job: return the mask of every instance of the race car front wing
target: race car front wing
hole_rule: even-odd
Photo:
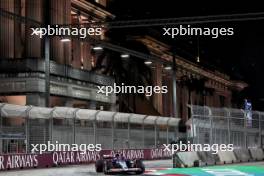
[[[135,172],[143,170],[140,168],[129,168],[125,169],[121,168],[115,168],[107,170],[108,173],[121,172]]]

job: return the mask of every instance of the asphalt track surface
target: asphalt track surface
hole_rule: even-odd
[[[240,163],[221,165],[203,167],[183,168],[179,168],[157,169],[156,171],[148,173],[145,173],[146,176],[158,176],[156,175],[163,176],[264,176],[264,162],[252,162],[248,163]]]
[[[94,165],[92,164],[90,165],[75,165],[63,167],[52,168],[38,169],[34,169],[15,171],[0,172],[0,176],[102,176],[105,174],[99,174],[95,172]],[[172,167],[172,161],[170,160],[158,160],[156,161],[144,161],[144,163],[146,167],[146,175],[157,175],[160,169],[161,170]],[[243,167],[254,166],[259,167],[263,167],[263,172],[264,170],[264,162],[253,162],[249,163],[245,163],[239,164],[229,165],[219,166],[224,168],[236,166]],[[256,176],[253,174],[246,175],[240,174],[226,175],[210,174],[212,176]],[[190,174],[190,176],[200,176],[200,174]],[[187,170],[193,168],[184,168]],[[171,176],[175,174],[167,174]],[[264,176],[264,174],[260,174],[260,176]],[[176,175],[179,176],[183,176],[181,175]]]

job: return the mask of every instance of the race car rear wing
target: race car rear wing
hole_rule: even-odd
[[[103,155],[103,159],[110,159],[114,158],[113,155]]]

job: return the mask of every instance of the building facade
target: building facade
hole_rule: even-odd
[[[232,92],[239,92],[245,88],[247,84],[241,81],[231,80],[229,76],[216,70],[210,70],[206,68],[201,67],[198,63],[191,62],[179,56],[175,56],[176,58],[176,69],[177,91],[177,117],[187,120],[189,118],[188,105],[197,105],[215,107],[233,107],[234,105],[232,98]],[[172,74],[171,70],[166,69],[164,65],[160,64],[154,64],[151,66],[153,78],[153,84],[161,86],[167,86],[169,90],[167,94],[156,94],[151,98],[151,103],[155,108],[158,112],[164,116],[173,116]],[[138,37],[135,37],[135,39],[141,42],[148,47],[151,54],[158,57],[168,61],[172,62],[173,56],[170,46],[155,39],[155,38],[148,36],[142,36]]]
[[[15,14],[18,18],[1,13],[0,19],[1,27],[0,60],[1,74],[0,97],[2,102],[15,103],[15,104],[45,106],[45,63],[44,59],[45,53],[44,40],[36,36],[32,36],[30,28],[40,26],[41,24],[62,25],[77,25],[80,27],[84,26],[90,22],[101,22],[114,18],[114,15],[106,10],[108,1],[64,0],[52,1],[36,0],[38,1],[22,0],[3,0],[1,3],[1,10]],[[91,43],[74,38],[69,42],[62,42],[61,36],[52,36],[50,39],[50,56],[51,60],[50,69],[50,99],[49,106],[67,106],[96,109],[116,110],[116,95],[106,96],[103,94],[97,94],[97,85],[111,85],[115,82],[114,78],[108,75],[102,74],[100,70],[93,70],[96,66],[100,54],[93,52]],[[177,81],[178,117],[187,118],[187,104],[192,104],[205,105],[219,107],[231,107],[232,91],[241,91],[247,84],[230,80],[229,76],[219,72],[209,70],[178,56],[176,57],[177,70]],[[154,63],[150,66],[152,70],[152,84],[160,86],[164,85],[168,86],[169,93],[165,95],[159,94],[155,94],[150,98],[144,99],[137,99],[135,105],[138,108],[131,108],[137,113],[145,113],[168,116],[172,116],[172,78],[171,72],[167,71],[161,63]],[[159,57],[167,61],[172,61],[172,54],[169,46],[149,36],[141,36],[133,38],[146,46],[152,55]],[[104,34],[98,37],[106,41],[109,39]],[[37,23],[28,22],[26,19],[34,20]]]
[[[114,16],[105,10],[106,1],[98,1],[94,2],[69,0],[47,1],[41,0],[34,1],[28,0],[14,1],[4,0],[0,2],[1,10],[12,13],[20,17],[15,19],[13,16],[6,16],[2,14],[0,18],[1,27],[0,31],[1,37],[0,49],[1,81],[0,89],[2,102],[15,103],[15,104],[45,106],[45,64],[44,57],[45,53],[44,44],[44,40],[37,36],[31,35],[30,27],[38,27],[42,24],[61,25],[79,24],[84,25],[92,21],[103,21],[107,18],[111,18]],[[101,107],[107,110],[114,109],[115,103],[115,95],[107,97],[103,95],[96,94],[97,90],[97,85],[110,85],[114,83],[114,79],[109,76],[95,73],[91,71],[95,65],[97,57],[92,51],[91,44],[81,41],[77,39],[73,39],[69,42],[62,42],[60,36],[52,36],[50,39],[50,57],[51,61],[50,66],[50,99],[49,106],[68,106],[97,109]],[[35,23],[25,21],[24,19],[28,19],[36,21]],[[104,38],[104,34],[99,37]]]

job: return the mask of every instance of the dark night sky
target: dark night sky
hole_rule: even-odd
[[[242,94],[253,101],[253,109],[264,109],[264,58],[264,20],[257,21],[253,21],[233,22],[206,24],[213,27],[233,27],[235,32],[234,36],[224,37],[216,39],[213,39],[209,37],[199,37],[201,64],[211,65],[212,67],[225,72],[230,75],[233,79],[237,79],[245,81],[250,85]],[[262,4],[257,4],[252,1],[247,4],[242,4],[241,1],[237,4],[229,5],[230,2],[219,1],[221,2],[213,1],[213,3],[209,4],[199,2],[194,3],[191,1],[182,1],[164,0],[160,1],[156,0],[152,1],[148,0],[112,0],[110,9],[116,16],[116,20],[145,19],[184,17],[189,16],[189,17],[209,15],[228,14],[241,13],[264,12],[264,8]],[[190,60],[195,61],[195,57],[197,54],[197,38],[179,38],[172,41],[162,38],[168,43],[178,46],[178,50],[179,54]],[[151,33],[152,29],[129,28],[131,29],[122,29],[132,33],[135,31],[142,31]],[[157,33],[162,33],[162,26],[154,28]]]

